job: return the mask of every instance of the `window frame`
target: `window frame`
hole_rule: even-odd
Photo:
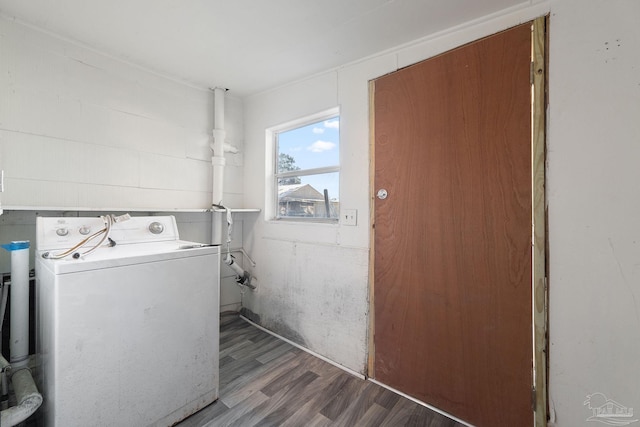
[[[318,217],[288,216],[281,216],[279,212],[279,199],[278,190],[279,186],[278,181],[283,178],[298,177],[336,173],[338,174],[338,190],[337,199],[340,204],[340,200],[341,140],[340,130],[338,130],[338,164],[336,165],[282,172],[278,172],[279,156],[280,152],[278,140],[279,134],[287,132],[313,124],[326,121],[332,119],[336,119],[340,120],[340,110],[338,106],[330,109],[313,114],[267,129],[267,146],[270,153],[270,171],[271,178],[268,182],[267,194],[269,194],[270,203],[267,205],[268,212],[265,212],[268,220],[273,221],[277,221],[299,223],[321,223],[338,224],[340,215],[339,208],[335,218]]]

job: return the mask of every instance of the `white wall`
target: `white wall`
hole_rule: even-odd
[[[555,0],[551,4],[550,89],[548,148],[548,189],[550,268],[550,395],[558,426],[586,425],[585,420],[592,413],[583,404],[589,394],[599,392],[625,406],[634,408],[636,420],[640,409],[640,109],[640,2],[633,0]]]
[[[4,209],[20,207],[159,210],[164,209],[207,209],[211,203],[211,173],[209,140],[213,123],[213,95],[211,91],[187,86],[103,55],[74,43],[56,38],[0,16],[0,166],[5,172],[5,192],[0,195]],[[225,188],[227,203],[235,205],[242,201],[242,160],[240,155],[229,155],[227,175],[234,177]],[[230,142],[243,146],[242,101],[232,98],[228,100],[225,117]]]
[[[359,104],[341,109],[341,139],[340,144],[342,163],[340,197],[342,208],[356,208],[360,214],[359,225],[347,227],[333,224],[300,225],[295,223],[278,223],[265,220],[269,212],[256,216],[250,226],[246,220],[244,245],[258,263],[254,271],[259,283],[258,291],[245,293],[245,306],[261,317],[259,322],[266,327],[352,369],[362,372],[365,360],[367,317],[368,229],[367,150],[360,151],[361,145],[367,146],[367,128],[347,125],[351,122],[367,122],[367,103],[363,106]],[[245,205],[265,209],[265,129],[285,122],[341,105],[338,73],[333,72],[282,89],[256,96],[245,102],[246,143],[247,151],[245,158]],[[361,88],[366,100],[367,88],[366,84]]]
[[[340,106],[341,118],[340,140],[341,158],[340,197],[341,209],[358,209],[358,226],[317,224],[305,225],[270,221],[268,212],[256,219],[252,227],[245,224],[245,247],[253,253],[257,263],[254,273],[259,280],[259,291],[245,295],[245,306],[259,316],[260,323],[357,372],[365,372],[367,352],[369,242],[369,111],[368,82],[372,79],[478,38],[488,35],[544,14],[548,11],[548,5],[540,2],[524,2],[522,6],[477,21],[411,44],[314,77],[245,99],[245,142],[247,149],[245,160],[245,206],[265,208],[266,171],[265,129],[336,106]]]

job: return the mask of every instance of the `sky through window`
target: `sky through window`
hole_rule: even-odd
[[[339,166],[339,116],[291,130],[278,133],[278,151],[292,157],[295,161],[294,165],[301,169],[311,169],[332,166]],[[301,184],[309,184],[322,193],[325,188],[329,191],[329,199],[338,200],[339,196],[339,184],[338,173],[323,174],[306,176],[300,176]]]

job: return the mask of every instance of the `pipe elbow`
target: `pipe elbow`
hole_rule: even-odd
[[[233,145],[230,144],[225,142],[223,145],[224,152],[229,152],[235,154],[239,153],[239,152],[238,148]]]
[[[11,366],[9,362],[0,354],[0,371],[2,372],[9,371],[11,368]]]
[[[41,405],[43,401],[42,395],[38,391],[32,377],[31,371],[25,367],[14,372],[11,377],[11,381],[15,390],[17,405],[2,411],[0,415],[0,424],[4,426],[14,426],[20,424],[36,412]]]

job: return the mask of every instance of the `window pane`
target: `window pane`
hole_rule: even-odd
[[[337,219],[339,212],[339,197],[338,193],[339,185],[339,173],[327,173],[321,174],[304,176],[292,178],[282,178],[278,179],[278,217],[291,217],[300,218],[304,217],[313,218],[324,218]],[[327,204],[329,209],[327,214]],[[292,180],[296,180],[295,184]]]
[[[317,122],[298,128],[278,133],[278,173],[289,171],[339,165],[339,116],[329,119]]]

